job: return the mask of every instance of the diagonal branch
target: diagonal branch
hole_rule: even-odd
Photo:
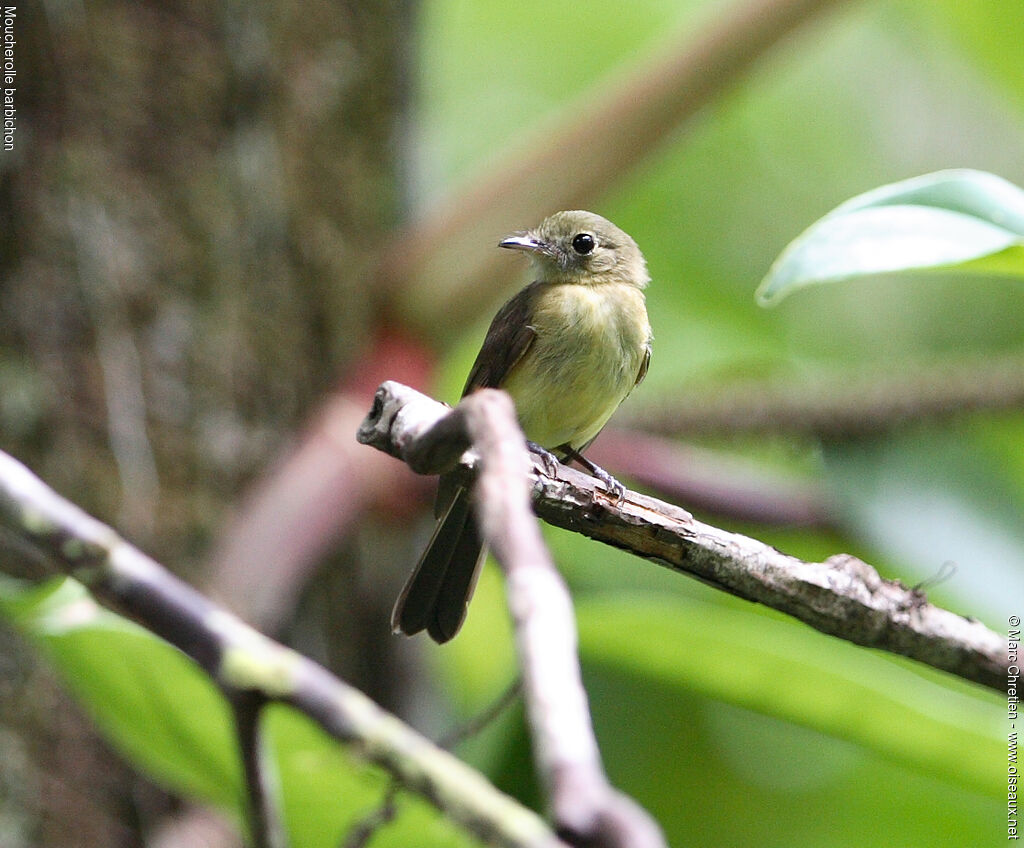
[[[514,271],[497,257],[492,245],[512,227],[529,225],[555,210],[587,206],[655,153],[683,123],[713,103],[749,72],[756,63],[801,26],[842,4],[842,0],[736,0],[723,11],[717,10],[695,30],[687,30],[642,57],[636,66],[613,77],[610,83],[564,108],[556,120],[539,128],[525,143],[517,139],[461,190],[457,190],[403,234],[389,241],[373,289],[398,295],[396,305],[407,325],[429,335],[487,310],[496,294],[496,282]],[[452,256],[460,258],[458,272],[453,274]],[[399,242],[402,250],[390,249]]]
[[[840,553],[821,563],[808,563],[782,553],[764,543],[701,523],[676,506],[631,491],[620,501],[612,501],[589,477],[567,468],[560,468],[558,478],[552,479],[534,467],[533,508],[544,521],[627,550],[734,595],[769,606],[794,617],[819,630],[854,643],[899,654],[1002,692],[1007,676],[1007,645],[1005,639],[980,623],[929,603],[923,593],[881,577],[873,567],[851,556]],[[377,420],[374,439],[361,439],[395,456],[414,455],[426,445],[436,457],[454,428],[448,408],[405,386],[386,381],[378,391],[364,429]],[[461,452],[468,442],[456,439],[451,450]],[[413,469],[427,474],[425,466],[412,464]]]
[[[460,825],[489,842],[509,848],[557,848],[563,844],[539,816],[496,789],[482,775],[420,735],[316,663],[267,638],[193,589],[127,542],[114,531],[54,492],[17,460],[0,451],[0,520],[22,538],[46,552],[62,570],[86,584],[98,599],[126,613],[194,659],[231,698],[244,697],[289,704],[317,722],[327,733],[356,749],[367,760],[385,769],[408,789],[422,795]],[[256,714],[250,711],[244,718],[248,726],[238,728],[243,736],[252,736]],[[257,798],[260,786],[249,786],[256,807],[269,800]],[[253,758],[250,779],[261,778]]]
[[[612,787],[605,775],[593,729],[577,655],[577,637],[570,594],[544,543],[530,505],[529,458],[511,399],[503,392],[486,388],[464,398],[453,411],[398,384],[384,383],[396,392],[378,391],[372,410],[357,434],[360,442],[378,445],[388,443],[415,470],[431,474],[453,469],[464,451],[472,445],[480,458],[480,468],[473,495],[478,526],[504,572],[536,762],[558,832],[577,845],[599,845],[617,848],[660,848],[666,844],[658,826],[643,809]]]
[[[629,848],[659,848],[665,845],[660,829],[645,811],[611,786],[604,772],[591,720],[577,655],[577,638],[571,596],[542,538],[539,525],[530,508],[529,458],[513,404],[507,393],[481,389],[462,401],[458,408],[465,412],[466,430],[480,458],[480,472],[474,490],[474,502],[479,528],[505,573],[508,604],[512,617],[535,756],[557,829],[574,844]]]

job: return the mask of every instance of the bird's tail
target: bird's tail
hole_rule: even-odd
[[[425,629],[436,642],[443,643],[454,637],[462,625],[485,553],[473,515],[469,492],[465,487],[458,487],[447,510],[441,517],[427,547],[397,600],[392,614],[391,623],[393,631],[412,635]]]

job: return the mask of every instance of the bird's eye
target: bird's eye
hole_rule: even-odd
[[[571,244],[576,253],[583,255],[589,254],[596,247],[596,242],[593,236],[588,233],[578,233],[572,240]]]

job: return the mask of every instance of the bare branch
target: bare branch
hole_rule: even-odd
[[[438,740],[438,744],[446,750],[453,750],[464,741],[473,737],[493,722],[513,704],[521,696],[522,686],[522,680],[517,676],[495,700],[476,715],[450,730]]]
[[[397,799],[399,784],[392,780],[387,787],[379,805],[368,814],[356,822],[342,843],[342,848],[364,848],[379,830],[394,820],[398,812]]]
[[[780,610],[824,632],[855,643],[896,653],[1003,692],[1007,671],[1007,647],[1005,639],[979,622],[931,605],[922,593],[881,577],[872,566],[843,553],[820,563],[810,563],[788,556],[761,542],[704,524],[676,506],[631,491],[620,501],[612,501],[588,476],[563,467],[553,480],[537,465],[533,470],[533,506],[539,516],[550,523],[627,550],[737,596]],[[394,454],[394,442],[410,443],[447,412],[441,403],[432,407],[415,391],[389,382],[380,387],[374,408],[389,409],[388,423],[369,417],[360,432],[360,440]],[[416,407],[403,407],[401,399],[415,401]]]
[[[394,820],[398,812],[397,800],[400,785],[393,778],[389,783],[378,806],[355,823],[343,843],[343,848],[362,848],[370,842],[376,832]],[[494,702],[485,708],[477,715],[446,733],[436,744],[449,751],[465,740],[475,735],[492,722],[518,698],[521,692],[521,681],[517,676]]]
[[[64,571],[86,584],[99,599],[124,612],[196,660],[230,697],[241,694],[290,704],[321,725],[325,731],[389,772],[407,788],[427,798],[452,819],[485,840],[510,848],[555,848],[562,844],[538,815],[496,790],[483,776],[420,735],[317,664],[267,638],[172,575],[109,528],[54,492],[18,461],[0,451],[0,519],[25,540],[39,547]]]

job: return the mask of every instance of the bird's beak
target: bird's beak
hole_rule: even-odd
[[[550,252],[549,246],[544,242],[527,233],[512,235],[500,241],[498,246],[504,248],[539,253],[546,253]]]

